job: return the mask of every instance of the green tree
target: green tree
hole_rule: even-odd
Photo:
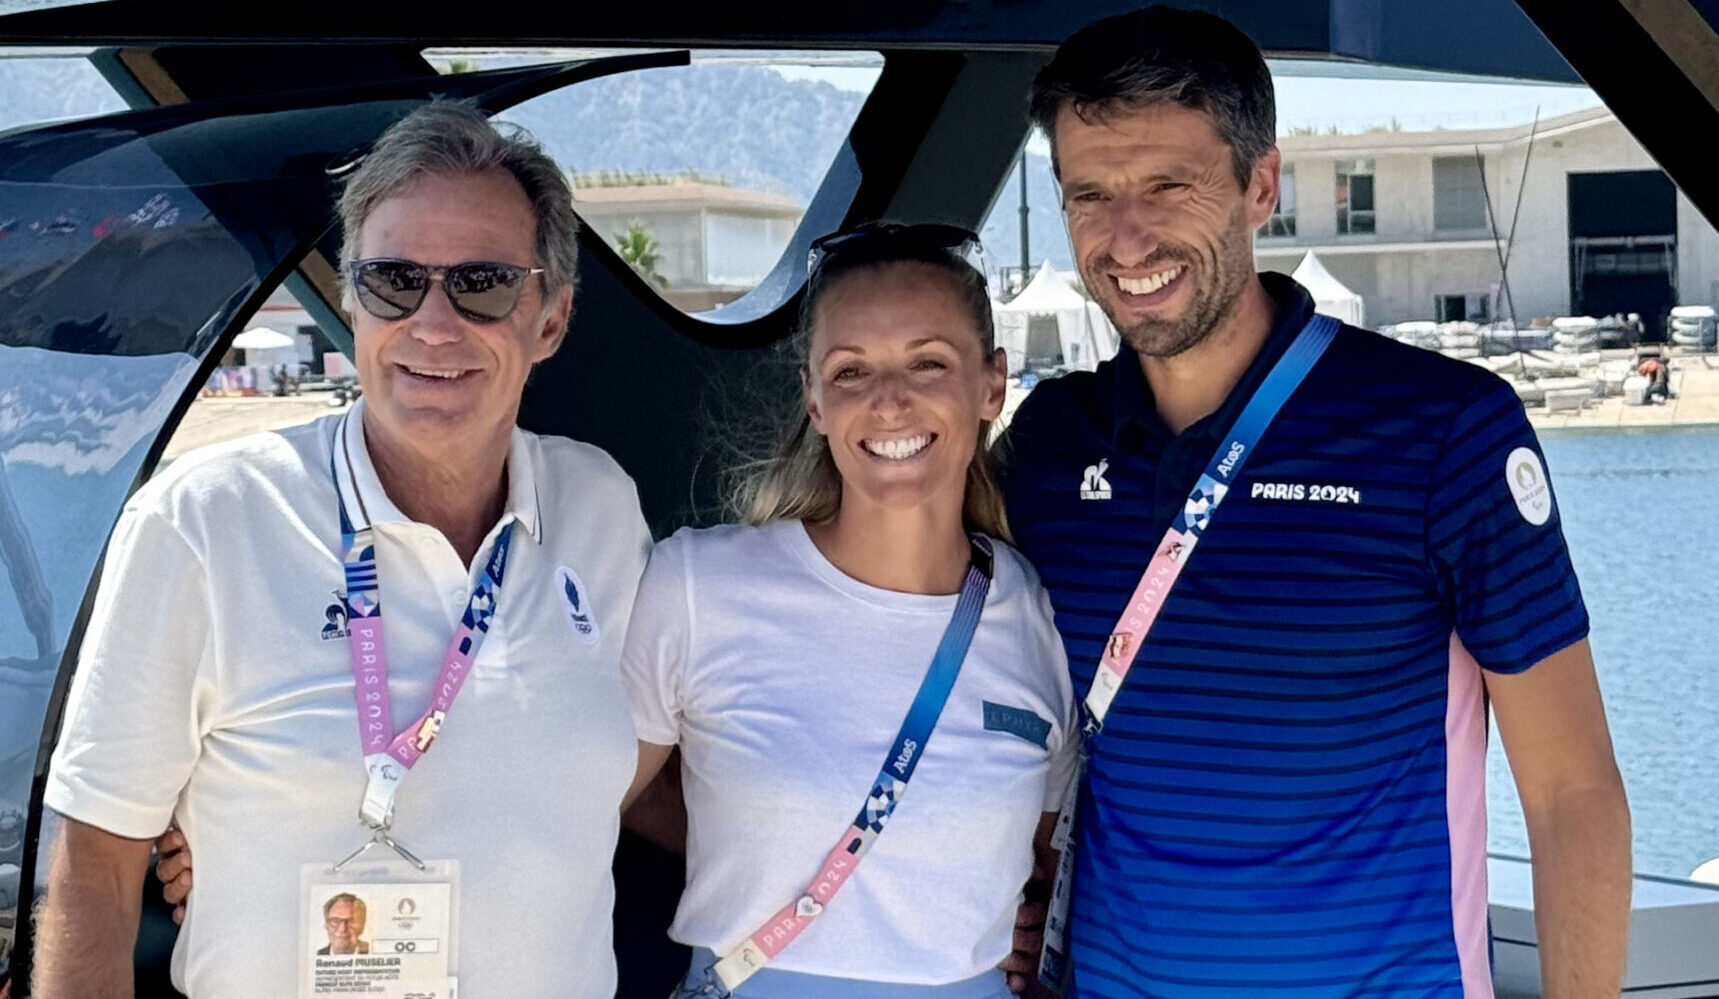
[[[476,61],[463,58],[454,58],[449,62],[445,71],[446,76],[478,71],[481,67]]]
[[[616,239],[616,247],[619,254],[640,276],[665,289],[668,284],[667,279],[656,269],[661,259],[659,242],[642,222],[635,220],[629,224],[627,231]]]

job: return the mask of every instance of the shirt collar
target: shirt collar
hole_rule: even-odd
[[[364,401],[361,397],[336,425],[332,444],[336,487],[355,530],[374,524],[412,522],[386,493],[380,481],[367,446],[363,424]],[[507,463],[508,493],[502,518],[516,520],[541,544],[541,510],[529,435],[515,426],[512,432]]]
[[[1314,303],[1307,290],[1282,273],[1262,272],[1258,278],[1274,305],[1274,323],[1265,343],[1219,410],[1195,422],[1185,433],[1199,433],[1215,437],[1230,426],[1277,361],[1314,314]],[[1112,394],[1111,442],[1120,445],[1129,426],[1137,426],[1150,436],[1167,442],[1174,436],[1157,412],[1154,398],[1137,355],[1124,340],[1112,364],[1110,387]]]

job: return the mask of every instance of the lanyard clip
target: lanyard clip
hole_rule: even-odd
[[[405,767],[390,755],[383,753],[367,758],[367,781],[359,812],[361,822],[374,831],[381,832],[390,829],[397,789],[405,774]]]
[[[1103,728],[1103,722],[1084,701],[1079,708],[1079,718],[1082,741],[1082,754],[1089,753],[1086,743],[1095,738]]]
[[[337,873],[377,845],[385,846],[420,872],[427,870],[426,863],[389,836],[384,829],[371,826],[371,838],[332,866],[332,871]]]

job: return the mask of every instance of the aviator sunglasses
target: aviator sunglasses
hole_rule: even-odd
[[[350,283],[358,303],[375,318],[391,321],[408,318],[420,308],[428,295],[431,283],[439,280],[455,312],[471,322],[488,323],[506,319],[521,299],[525,277],[543,273],[543,268],[529,268],[500,262],[474,261],[445,266],[432,266],[397,258],[375,258],[352,262],[349,266]]]

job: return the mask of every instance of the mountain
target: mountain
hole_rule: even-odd
[[[791,195],[804,205],[815,191],[863,102],[863,95],[815,81],[789,81],[765,68],[740,66],[703,65],[647,70],[589,81],[538,98],[503,113],[502,117],[526,126],[567,168],[578,171],[606,168],[667,172],[689,170],[721,176],[736,185]]]
[[[821,81],[790,80],[763,66],[706,65],[642,71],[590,81],[528,101],[500,116],[528,128],[570,171],[613,169],[670,173],[691,170],[723,178],[736,185],[789,195],[804,205],[811,199],[861,107],[865,96]],[[50,119],[115,112],[124,106],[93,68],[80,59],[0,59],[0,130]],[[1033,267],[1049,256],[1062,269],[1070,266],[1059,203],[1045,157],[1028,154],[1029,214]],[[981,233],[990,267],[1019,265],[1018,175],[1011,172]]]

